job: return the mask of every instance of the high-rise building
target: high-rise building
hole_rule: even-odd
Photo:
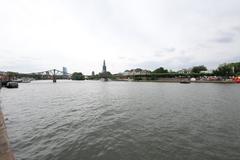
[[[67,75],[68,74],[67,69],[66,67],[63,67],[63,75]]]
[[[103,66],[102,73],[106,73],[107,71],[105,60],[103,62]]]

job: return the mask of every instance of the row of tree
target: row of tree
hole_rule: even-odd
[[[227,64],[227,63],[220,65],[217,69],[216,71],[215,69],[213,73],[216,75],[221,76],[240,76],[240,62],[236,62],[238,63],[231,63]]]
[[[100,73],[95,75],[89,76],[86,77],[86,79],[93,80],[97,80],[101,78],[106,78],[115,79],[115,76],[112,75],[111,72],[108,72],[104,73]],[[72,80],[83,80],[85,79],[85,76],[80,72],[74,72],[71,77]]]
[[[189,73],[199,73],[203,71],[207,71],[207,67],[203,66],[205,65],[202,65],[198,66],[194,66],[191,70],[187,71],[186,70],[182,72]],[[171,71],[170,71],[162,67],[160,67],[158,68],[151,73],[175,73],[177,72]]]
[[[240,75],[240,62],[236,62],[238,63],[227,63],[217,66],[219,67],[215,70],[213,70],[212,74],[218,76],[236,76]],[[195,66],[187,72],[183,72],[183,73],[192,74],[197,74],[204,73],[201,71],[206,71],[208,70],[206,66],[202,65],[198,66]],[[169,73],[178,73],[176,72],[170,71],[162,67],[160,67],[153,71],[152,73],[160,73],[164,74]]]
[[[85,76],[80,72],[74,72],[71,77],[72,80],[84,80],[85,78]]]
[[[144,72],[142,74],[138,74],[128,75],[134,79],[139,80],[143,79],[148,80],[155,80],[159,78],[166,78],[189,77],[194,77],[196,78],[206,76],[220,76],[223,78],[227,78],[231,76],[240,76],[240,62],[236,62],[238,63],[231,63],[219,65],[217,69],[213,70],[212,72],[208,72],[208,71],[207,67],[203,65],[195,66],[190,69],[184,69],[176,72],[176,71],[169,70],[164,68],[165,67],[160,67],[152,71],[150,71]],[[129,72],[133,71],[138,72],[145,71],[146,71],[139,68],[138,69],[132,70],[127,70],[124,72]],[[120,77],[121,79],[121,74]]]

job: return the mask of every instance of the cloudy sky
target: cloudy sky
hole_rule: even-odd
[[[240,61],[240,0],[63,0],[0,0],[0,70],[9,71],[9,70],[21,72],[37,72],[55,68],[60,69],[65,65],[69,72],[77,71],[81,71],[86,74],[90,74],[92,70],[100,73],[103,59],[106,59],[108,70],[114,73],[123,71],[129,69],[139,67],[146,69],[154,69],[161,66],[175,70],[203,64],[210,68],[216,68],[220,63]]]

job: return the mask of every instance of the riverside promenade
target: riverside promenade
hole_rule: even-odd
[[[0,160],[15,160],[15,158],[10,147],[10,146],[7,133],[6,128],[5,122],[4,120],[4,116],[1,109],[1,105],[0,108]]]

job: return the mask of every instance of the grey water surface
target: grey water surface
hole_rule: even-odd
[[[5,115],[9,138],[17,160],[137,160],[240,160],[240,85],[236,84],[189,84],[167,83],[137,82],[116,82],[86,81],[58,81],[55,85],[50,81],[37,81],[27,84],[20,84],[19,89],[1,89],[0,95],[2,109]]]

